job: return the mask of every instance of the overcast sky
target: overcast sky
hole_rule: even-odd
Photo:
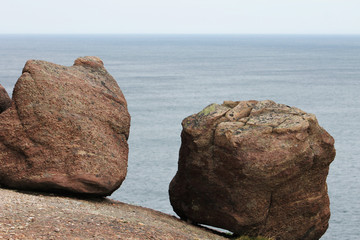
[[[244,34],[360,34],[360,0],[124,0],[63,0],[59,1],[45,0],[0,0],[0,33],[42,33],[46,34],[61,33],[77,34],[92,33],[109,33],[113,34],[124,33],[179,33],[202,34],[211,33]]]

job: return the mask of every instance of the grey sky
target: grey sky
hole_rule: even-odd
[[[0,33],[116,33],[198,33],[269,34],[277,33],[290,34],[360,34],[360,0],[125,0],[63,0],[59,1],[43,0],[0,0]]]

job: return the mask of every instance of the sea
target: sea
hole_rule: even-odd
[[[25,62],[30,59],[45,60],[70,67],[78,56],[99,56],[103,61],[106,68],[117,81],[127,99],[129,111],[132,117],[129,144],[128,174],[121,187],[109,197],[113,199],[158,210],[165,213],[175,215],[169,202],[168,187],[177,170],[178,154],[180,146],[181,121],[186,117],[198,112],[211,103],[221,103],[225,100],[271,100],[300,108],[305,111],[316,115],[319,122],[335,139],[336,157],[331,165],[327,180],[331,206],[331,216],[328,229],[322,240],[351,240],[360,238],[360,99],[360,35],[350,35],[0,35],[0,82],[11,95],[14,85],[21,73]]]

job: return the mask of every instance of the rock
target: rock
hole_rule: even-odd
[[[12,102],[4,87],[0,84],[0,113],[4,112],[6,109],[10,108]]]
[[[316,117],[299,109],[270,101],[243,101],[239,102],[225,102],[221,105],[213,104],[207,107],[202,111],[183,120],[182,143],[179,156],[178,170],[169,187],[170,200],[174,210],[181,218],[197,223],[223,228],[238,234],[254,236],[260,235],[280,239],[319,239],[327,230],[330,213],[326,181],[329,165],[335,157],[334,140],[324,129],[319,126]]]
[[[6,111],[0,114],[0,185],[14,188],[47,191],[63,191],[96,195],[102,196],[109,195],[119,187],[125,178],[127,170],[128,147],[127,140],[129,135],[130,117],[127,108],[127,104],[122,92],[113,77],[106,71],[101,60],[96,57],[84,57],[76,60],[74,66],[66,67],[43,61],[33,60],[28,61],[23,69],[23,73],[16,83],[13,94],[13,105]]]

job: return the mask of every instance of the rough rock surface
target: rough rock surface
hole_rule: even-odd
[[[205,229],[193,226],[172,216],[153,210],[142,207],[127,204],[105,198],[94,198],[78,199],[54,195],[55,194],[43,194],[28,192],[28,194],[0,188],[0,239],[39,240],[88,240],[92,239],[101,240],[227,240],[219,234],[215,234]]]
[[[207,107],[202,111],[183,120],[182,142],[179,159],[178,171],[169,188],[170,200],[175,212],[182,218],[197,223],[205,224],[226,229],[236,233],[255,236],[260,235],[277,239],[319,239],[327,230],[330,213],[326,181],[329,165],[335,157],[334,140],[324,129],[319,126],[316,117],[299,109],[268,101],[257,101],[225,102],[221,105],[213,104]]]
[[[4,87],[0,84],[0,113],[1,113],[12,106],[11,105],[12,102],[9,96]]]
[[[35,189],[45,191],[63,191],[99,195],[109,195],[120,186],[126,175],[127,169],[128,146],[127,139],[129,134],[130,120],[126,101],[119,87],[113,78],[105,69],[101,60],[96,57],[84,57],[76,60],[74,66],[66,67],[43,61],[31,60],[26,63],[21,76],[16,83],[13,94],[13,103],[11,107],[0,114],[0,185],[22,189]]]

